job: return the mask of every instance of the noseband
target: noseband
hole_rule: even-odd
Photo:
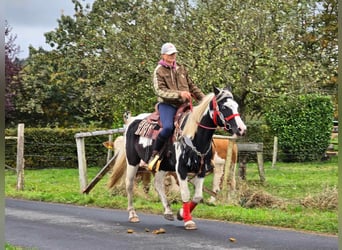
[[[208,129],[214,130],[219,126],[218,123],[218,117],[224,124],[224,129],[227,130],[226,126],[229,125],[229,121],[240,115],[239,113],[235,114],[233,114],[227,117],[223,117],[223,114],[219,111],[217,103],[216,96],[214,96],[212,100],[212,104],[213,108],[212,109],[213,113],[213,117],[212,118],[214,123],[216,127],[208,127],[199,123],[198,122],[198,126],[203,128]]]

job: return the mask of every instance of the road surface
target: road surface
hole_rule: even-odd
[[[190,249],[208,249],[212,250],[229,249],[237,249],[250,250],[254,249],[281,250],[291,249],[300,250],[321,250],[328,249],[334,250],[338,249],[338,236],[330,236],[264,227],[253,226],[208,220],[195,219],[199,230],[188,231],[184,230],[182,221],[167,221],[160,215],[154,215],[139,213],[141,222],[134,224],[128,222],[127,212],[123,210],[97,208],[39,202],[11,199],[6,199],[5,214],[5,236],[6,242],[16,246],[20,246],[40,250],[110,250],[114,249],[123,250],[135,250],[146,249],[150,250],[175,249],[185,250]],[[165,229],[165,234],[156,234],[152,232],[161,228]],[[134,233],[127,233],[131,229]]]

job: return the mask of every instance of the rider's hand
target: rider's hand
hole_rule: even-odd
[[[189,100],[190,101],[191,100],[191,96],[190,92],[186,91],[181,91],[180,94],[182,100],[184,101]]]

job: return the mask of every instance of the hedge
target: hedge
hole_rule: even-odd
[[[30,169],[55,168],[77,168],[78,166],[76,142],[74,137],[76,133],[103,130],[108,130],[108,128],[76,128],[72,129],[56,128],[25,128],[24,156],[25,160],[25,168]],[[321,140],[319,154],[325,151],[328,145],[331,133],[332,119],[330,116],[331,106],[327,104],[327,110],[320,108],[316,112],[315,118],[316,122],[310,122],[306,125],[304,124],[307,116],[299,115],[293,111],[296,109],[290,109],[289,113],[277,112],[271,114],[287,114],[285,120],[279,120],[279,127],[286,127],[287,122],[293,119],[287,119],[292,114],[297,117],[296,122],[300,122],[302,127],[307,127],[305,131],[318,131],[314,138],[318,139],[320,135],[323,136]],[[264,160],[268,161],[272,159],[274,135],[279,135],[279,133],[274,133],[274,127],[273,129],[262,120],[246,121],[247,129],[247,135],[238,141],[243,142],[262,142],[264,145]],[[85,138],[86,157],[88,166],[102,167],[106,164],[107,154],[107,149],[101,144],[109,139],[107,135],[99,136],[89,137]],[[16,140],[5,140],[5,164],[14,168],[16,165],[16,156],[17,144]],[[311,102],[315,108],[320,107],[322,103],[326,103],[327,99],[320,99],[313,102],[310,98],[306,100]],[[17,136],[17,128],[5,129],[5,136]],[[302,139],[306,141],[310,138],[307,133],[300,130],[295,135],[302,133]],[[302,152],[298,151],[298,155],[292,151],[292,158],[302,160]],[[256,161],[256,154],[250,153],[248,156],[248,161]],[[284,135],[279,137],[279,144],[283,146]],[[312,128],[318,126],[316,121],[320,121],[320,125],[322,129]],[[216,133],[227,135],[226,132],[218,131]],[[298,106],[298,102],[290,102]],[[324,123],[321,119],[327,119]],[[122,134],[114,134],[115,137]],[[318,145],[316,141],[314,148]],[[270,112],[267,117],[270,119]],[[310,116],[311,112],[306,114]],[[289,103],[288,107],[292,106]],[[318,119],[319,115],[322,118]]]
[[[25,168],[30,169],[55,168],[77,168],[78,166],[76,142],[74,137],[76,133],[93,131],[98,130],[108,130],[99,128],[91,130],[87,129],[72,129],[50,128],[25,128],[24,135],[24,150]],[[107,154],[107,149],[102,144],[103,142],[108,140],[108,136],[104,135],[85,138],[85,146],[87,163],[89,167],[94,166],[103,166],[106,164]],[[5,140],[5,161],[6,165],[14,168],[16,165],[17,140]],[[17,136],[17,128],[13,129],[5,129],[5,136]],[[114,137],[120,135],[115,133]]]
[[[266,114],[266,121],[269,125],[273,134],[278,136],[279,146],[283,154],[281,156],[283,161],[294,162],[314,161],[322,159],[323,156],[330,142],[332,128],[333,126],[333,105],[330,98],[326,96],[322,96],[315,94],[295,96],[287,96],[276,100],[270,104]]]

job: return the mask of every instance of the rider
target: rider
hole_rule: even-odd
[[[159,134],[153,147],[153,151],[148,166],[149,170],[153,170],[155,164],[158,160],[160,156],[160,151],[173,132],[174,128],[174,123],[173,119],[178,108],[185,102],[191,102],[191,97],[193,97],[197,100],[200,101],[204,96],[203,92],[193,83],[189,76],[186,68],[176,62],[176,57],[178,52],[175,46],[171,43],[164,43],[161,48],[161,59],[154,71],[153,76],[153,85],[154,91],[158,98],[158,108],[162,125],[162,129]]]

